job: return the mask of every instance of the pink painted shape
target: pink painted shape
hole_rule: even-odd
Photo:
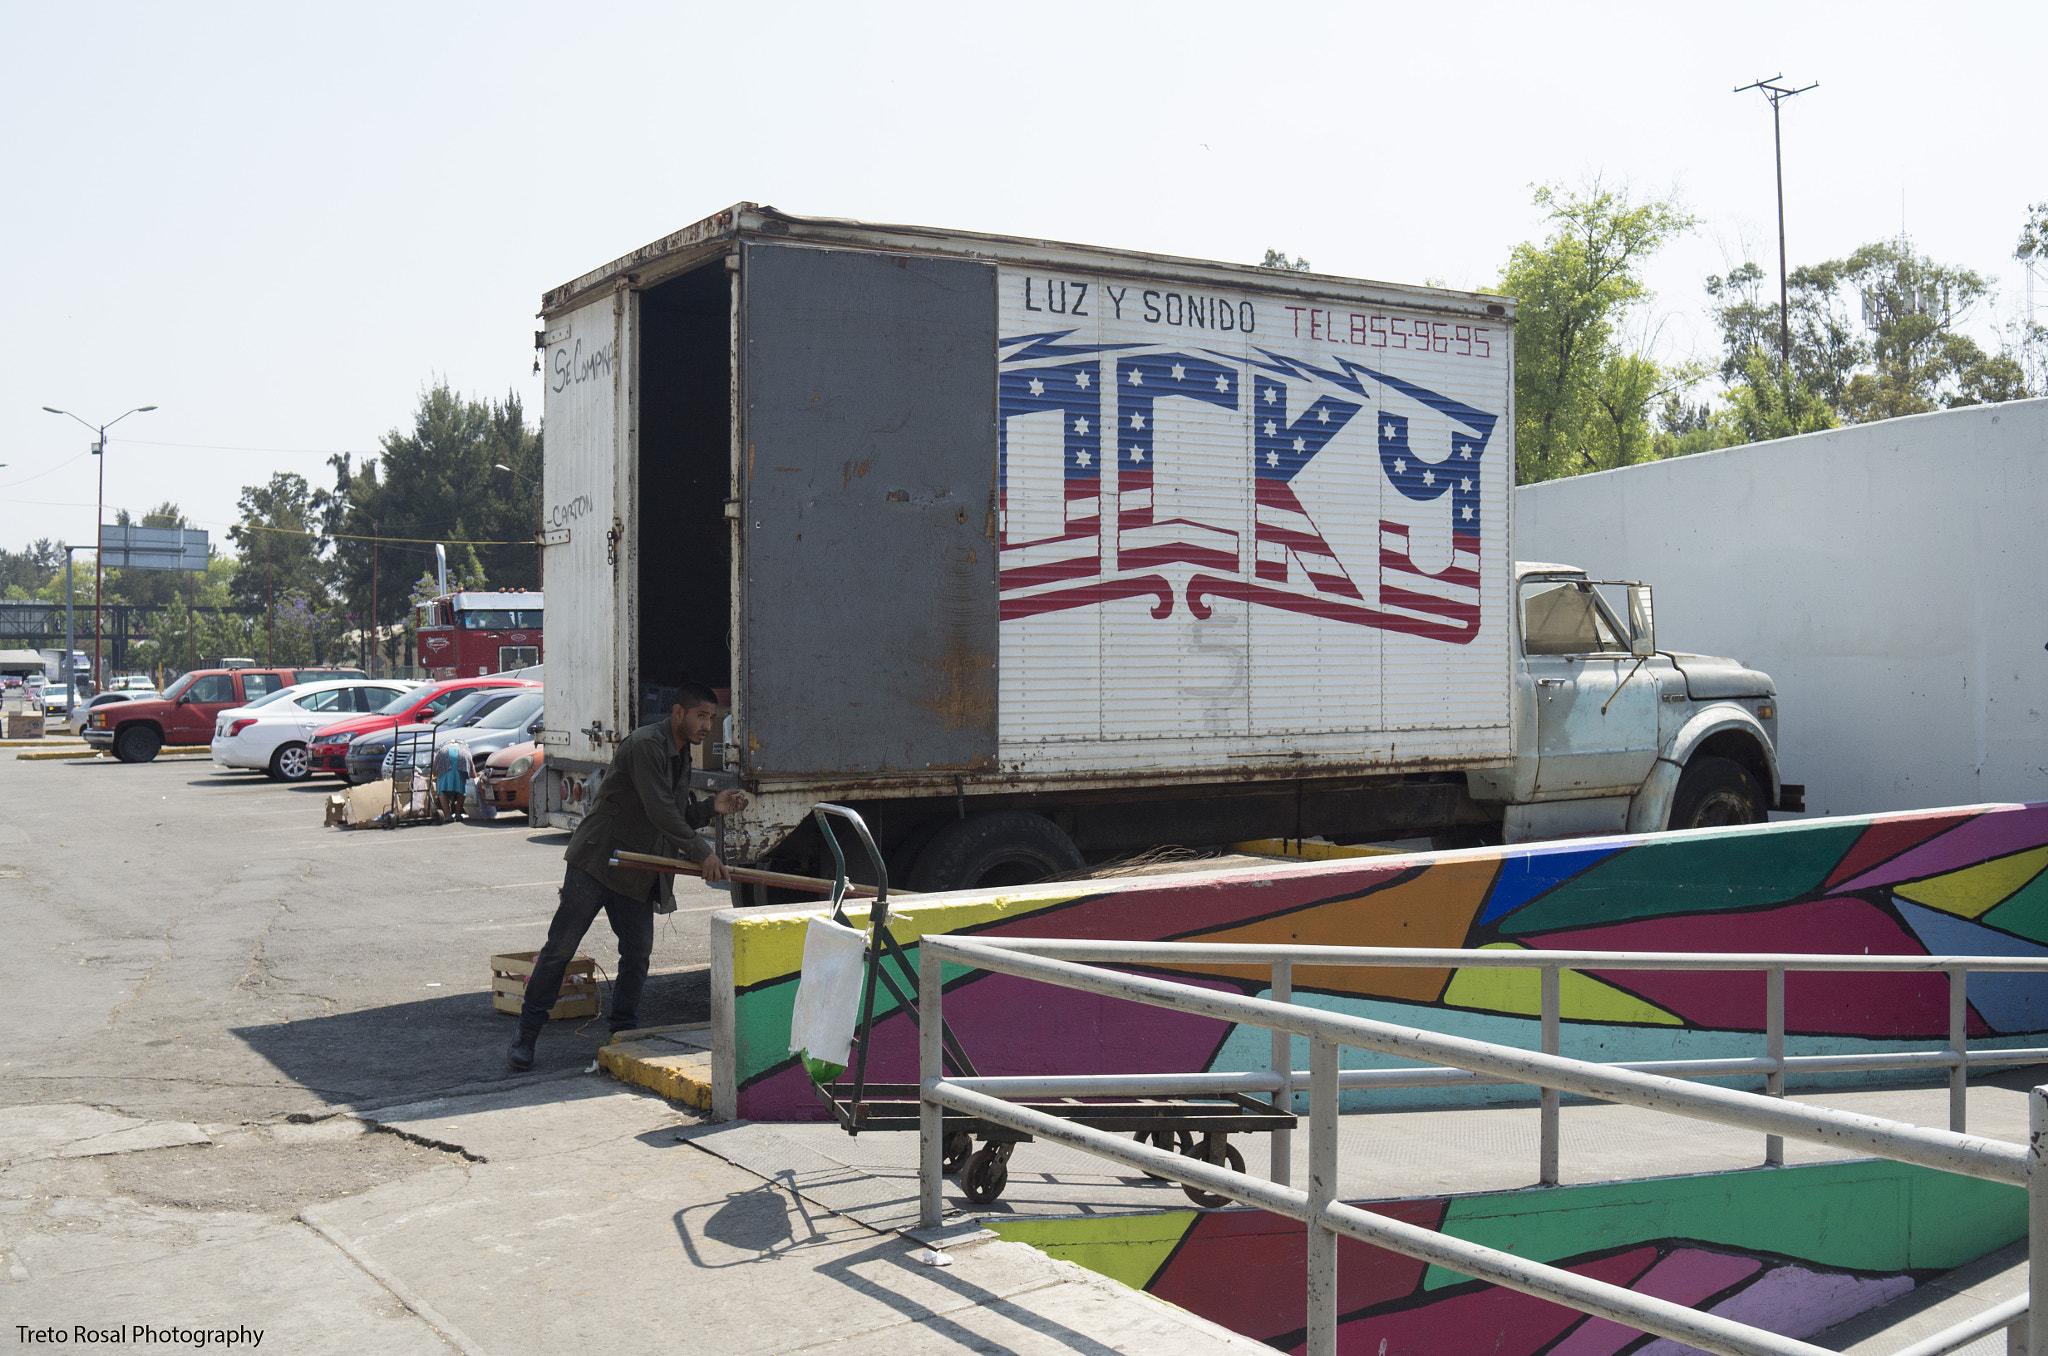
[[[1387,1313],[1368,1314],[1339,1323],[1337,1346],[1340,1356],[1533,1356],[1579,1319],[1578,1310],[1492,1285],[1446,1295],[1434,1301]],[[1613,1284],[1627,1285],[1652,1264],[1656,1256],[1655,1247],[1645,1247],[1570,1266],[1565,1269]],[[1305,1344],[1296,1343],[1289,1350],[1301,1352]]]
[[[1764,1264],[1757,1258],[1684,1247],[1672,1252],[1630,1287],[1635,1292],[1693,1307],[1761,1270]],[[1611,1356],[1643,1335],[1640,1330],[1604,1319],[1591,1317],[1550,1350],[1548,1356]]]
[[[2048,803],[1987,810],[1963,824],[1835,888],[1845,893],[1943,874],[2024,849],[2048,844]]]
[[[1793,1338],[1803,1338],[1910,1292],[1916,1284],[1909,1275],[1871,1279],[1836,1273],[1816,1272],[1793,1264],[1772,1270],[1710,1311],[1717,1315]],[[1668,1339],[1659,1339],[1641,1348],[1635,1356],[1700,1356],[1700,1349]]]
[[[1056,905],[967,931],[973,935],[1054,937],[1080,939],[1161,940],[1238,925],[1276,913],[1358,895],[1393,883],[1416,867],[1405,859],[1373,859],[1366,862],[1307,864],[1218,873],[1191,884],[1185,877],[1165,877],[1159,886],[1123,890],[1070,904]]]
[[[1975,817],[1972,813],[1921,811],[1877,817],[1831,871],[1821,888],[1830,891],[1841,881],[1875,869],[1885,862]]]
[[[1205,1069],[1232,1026],[1221,1020],[1073,991],[1002,974],[990,974],[945,994],[944,1016],[981,1075],[1197,1072]],[[801,1069],[789,1068],[740,1089],[739,1116],[761,1120],[815,1120],[829,1117]],[[917,1083],[917,1034],[907,1015],[898,1011],[877,1022],[866,1076],[873,1082]],[[1242,989],[1229,981],[1189,979],[1196,986],[1235,994]]]
[[[1842,952],[1881,955],[1926,955],[1927,947],[1882,909],[1861,899],[1829,899],[1756,912],[1665,917],[1524,938],[1530,945],[1551,949],[1821,953]],[[1938,1036],[1947,1033],[1948,985],[1942,974],[1791,973],[1787,978],[1787,1030],[1794,1033],[1890,1037]],[[1688,1024],[1711,1029],[1762,1032],[1765,1024],[1765,979],[1762,972],[1595,971],[1591,974],[1681,1016]],[[1988,1034],[1988,1029],[1972,1011],[1971,1034]]]

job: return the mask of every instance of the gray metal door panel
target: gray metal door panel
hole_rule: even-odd
[[[741,530],[745,578],[740,741],[746,771],[764,777],[947,774],[993,768],[996,760],[998,607],[995,529],[997,296],[995,268],[967,261],[751,244],[745,257],[745,427]]]

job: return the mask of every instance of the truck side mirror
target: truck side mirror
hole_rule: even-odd
[[[1651,585],[1643,584],[1630,584],[1627,589],[1629,612],[1631,654],[1639,658],[1648,657],[1656,652]]]

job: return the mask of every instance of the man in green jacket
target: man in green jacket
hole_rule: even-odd
[[[606,914],[619,944],[619,967],[613,982],[609,1023],[613,1033],[634,1028],[651,955],[655,913],[675,910],[670,876],[608,866],[616,850],[684,857],[700,864],[707,883],[727,879],[725,867],[697,831],[712,815],[737,812],[747,800],[737,789],[720,792],[707,804],[689,792],[689,749],[708,737],[716,712],[716,695],[707,687],[687,681],[679,685],[669,715],[638,728],[622,740],[566,850],[567,865],[558,908],[527,984],[517,1038],[508,1055],[512,1069],[523,1072],[534,1067],[536,1040],[556,999],[568,964],[600,910]]]

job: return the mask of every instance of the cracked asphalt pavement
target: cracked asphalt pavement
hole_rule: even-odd
[[[0,923],[9,942],[0,958],[11,1009],[7,1041],[0,1043],[0,1105],[44,1102],[94,1105],[153,1120],[243,1124],[399,1101],[509,1078],[502,1058],[515,1019],[491,1010],[489,956],[540,947],[555,903],[566,836],[507,821],[387,830],[322,828],[323,798],[339,785],[328,778],[292,787],[199,761],[26,763],[0,758]],[[706,1019],[707,915],[727,898],[693,881],[681,882],[678,911],[662,922],[641,1019],[646,1026]],[[540,1044],[539,1075],[587,1066],[604,1023],[554,1022]],[[609,973],[617,952],[601,920],[584,946]]]

